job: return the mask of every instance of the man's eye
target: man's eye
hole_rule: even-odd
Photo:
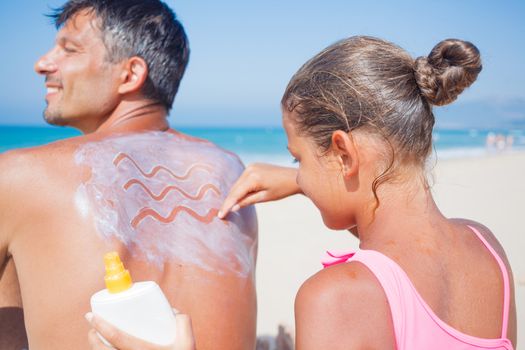
[[[67,53],[74,53],[75,51],[75,49],[67,46],[66,46],[62,49]]]

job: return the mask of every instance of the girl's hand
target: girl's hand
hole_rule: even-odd
[[[262,202],[278,200],[302,192],[296,182],[297,173],[297,169],[261,163],[256,163],[247,167],[232,187],[219,212],[218,217],[222,219],[226,217],[229,212],[238,210],[243,207],[253,204]]]
[[[176,314],[176,341],[174,345],[166,346],[155,345],[132,336],[120,330],[103,320],[102,318],[91,313],[87,313],[86,318],[92,327],[88,334],[88,339],[92,350],[111,350],[115,349],[122,350],[195,350],[195,346],[190,317],[183,314]],[[104,344],[97,334],[98,331],[107,341],[113,345],[113,348]]]

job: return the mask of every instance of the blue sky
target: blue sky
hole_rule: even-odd
[[[326,0],[322,1],[290,0],[243,1],[239,0],[168,0],[168,4],[174,9],[186,28],[192,52],[189,66],[169,118],[174,126],[259,126],[280,125],[279,100],[288,80],[304,62],[326,46],[340,39],[354,35],[373,35],[389,40],[403,47],[414,56],[426,55],[440,40],[451,37],[466,39],[477,45],[482,54],[484,69],[475,84],[460,97],[456,104],[465,103],[525,99],[525,71],[523,67],[525,60],[525,1],[372,1]],[[41,115],[44,107],[43,79],[33,72],[33,63],[53,44],[55,29],[44,15],[48,10],[48,6],[60,6],[64,1],[52,0],[21,0],[17,1],[2,1],[0,5],[0,39],[2,50],[0,69],[0,124],[44,125]]]

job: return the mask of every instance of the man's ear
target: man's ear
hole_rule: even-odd
[[[341,167],[342,173],[344,178],[348,179],[358,173],[359,166],[359,162],[357,149],[354,137],[352,136],[351,132],[347,132],[340,130],[336,130],[338,131],[333,132],[332,137],[331,149],[336,158],[337,161]]]
[[[124,94],[133,92],[137,92],[141,90],[147,78],[148,74],[148,67],[146,63],[142,58],[135,56],[129,58],[124,65],[121,75],[121,82],[119,86],[118,91],[120,94]]]

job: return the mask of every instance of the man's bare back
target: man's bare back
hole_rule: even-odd
[[[0,188],[3,194],[0,206],[0,236],[2,240],[2,262],[12,257],[17,269],[30,348],[41,349],[87,349],[86,337],[89,327],[82,316],[89,310],[89,298],[95,292],[104,288],[102,255],[111,250],[117,250],[136,281],[153,280],[159,283],[173,307],[192,315],[198,349],[246,349],[254,344],[256,308],[254,277],[256,246],[256,221],[253,209],[236,214],[225,222],[217,218],[216,213],[231,183],[243,169],[236,157],[207,142],[189,138],[173,132],[151,132],[113,136],[88,135],[36,148],[10,152],[0,157]]]
[[[205,141],[185,136],[170,129],[167,118],[189,59],[189,44],[182,25],[168,6],[159,0],[112,2],[93,0],[67,1],[51,15],[58,30],[54,45],[35,63],[35,71],[44,78],[46,87],[44,118],[49,124],[74,127],[82,132],[82,136],[39,147],[13,151],[0,155],[0,243],[0,311],[16,312],[21,325],[20,309],[22,305],[29,346],[33,349],[86,349],[89,326],[82,316],[90,310],[89,302],[92,294],[104,288],[103,254],[116,249],[135,281],[154,280],[160,285],[172,306],[192,316],[197,348],[202,349],[247,349],[255,346],[256,305],[254,279],[257,238],[255,213],[252,208],[219,220],[216,215],[229,187],[243,169],[237,157]]]

